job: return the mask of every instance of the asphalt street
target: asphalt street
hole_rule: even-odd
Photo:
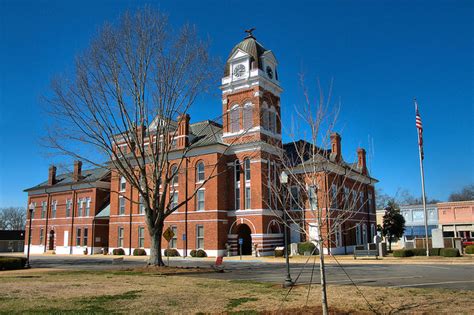
[[[346,261],[340,266],[333,264],[326,264],[328,284],[349,284],[353,282],[359,285],[390,287],[442,288],[451,289],[474,290],[474,264],[412,264],[408,263],[394,264],[372,262],[352,263]],[[194,274],[188,276],[232,280],[242,280],[273,283],[278,284],[283,283],[286,273],[285,263],[266,262],[259,260],[233,260],[224,260],[223,268],[224,272],[219,273],[215,272]],[[73,257],[67,256],[47,256],[39,255],[31,257],[31,264],[33,268],[93,269],[105,269],[126,268],[142,266],[146,263],[146,258],[141,259],[125,257],[123,261],[114,264],[111,257],[97,258],[77,256]],[[312,258],[307,264],[301,263],[291,263],[291,277],[298,284],[319,283],[319,265],[316,260],[314,267]],[[174,258],[170,260],[170,266],[181,266],[209,268],[213,262],[209,260]]]

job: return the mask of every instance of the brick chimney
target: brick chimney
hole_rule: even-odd
[[[78,181],[82,178],[82,161],[77,160],[75,161],[74,162],[74,168],[73,177],[73,181],[77,182]]]
[[[342,158],[341,140],[341,136],[337,133],[333,133],[330,135],[331,145],[331,153],[330,158],[331,160],[336,162],[340,162]]]
[[[178,117],[178,128],[177,137],[178,135],[177,142],[177,147],[180,148],[184,148],[188,146],[189,144],[189,126],[190,116],[187,114],[183,114]]]
[[[56,182],[56,167],[53,165],[52,164],[49,168],[48,185],[50,186],[55,184]]]
[[[358,148],[357,151],[358,160],[358,164],[357,165],[359,170],[361,170],[362,174],[367,174],[366,156],[366,152],[365,149],[361,148]]]

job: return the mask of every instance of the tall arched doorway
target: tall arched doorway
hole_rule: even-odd
[[[49,239],[48,250],[54,250],[54,238],[55,234],[54,230],[51,230],[50,232]]]
[[[252,253],[252,245],[251,230],[249,226],[245,224],[240,224],[237,229],[237,231],[238,239],[242,239],[242,255],[251,255]],[[238,244],[239,248],[240,248],[239,242]]]

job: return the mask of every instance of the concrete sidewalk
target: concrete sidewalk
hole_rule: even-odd
[[[403,257],[394,257],[390,256],[377,258],[360,258],[354,259],[352,255],[337,255],[333,256],[325,255],[325,262],[328,264],[349,264],[416,264],[463,264],[474,265],[474,256],[452,257],[442,257],[438,256],[428,257],[423,256]],[[126,255],[122,256],[106,255],[59,255],[33,254],[30,259],[46,257],[51,258],[63,259],[92,260],[112,260],[123,257],[124,261],[147,262],[149,256],[130,256]],[[237,263],[241,262],[250,263],[275,263],[280,264],[285,263],[285,257],[272,257],[268,256],[264,257],[244,256],[232,256],[230,257],[224,257],[224,262],[228,262]],[[211,264],[215,262],[215,257],[198,258],[189,256],[187,257],[170,257],[169,261],[205,262]],[[319,263],[319,256],[292,256],[289,263],[298,263],[313,262],[315,258]],[[0,253],[0,256],[26,256],[21,253]],[[168,257],[162,257],[166,263]]]

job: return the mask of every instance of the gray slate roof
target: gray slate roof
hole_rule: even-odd
[[[312,149],[313,145],[305,140],[297,140],[299,141],[283,144],[283,148],[288,159],[290,164],[295,167],[299,165],[304,164],[311,163]],[[319,161],[326,160],[331,162],[336,163],[331,156],[331,149],[324,149],[317,146],[316,150]],[[337,163],[345,168],[356,172],[361,173],[357,162],[351,163],[345,162],[341,157],[341,162]],[[367,169],[367,176],[371,177],[369,172]],[[302,156],[301,157],[301,152],[304,152]]]
[[[23,191],[27,192],[48,187],[55,187],[74,184],[76,185],[79,184],[90,183],[98,181],[102,179],[107,176],[111,172],[107,169],[103,168],[93,168],[95,169],[83,170],[82,173],[82,179],[77,182],[73,181],[73,172],[62,174],[56,175],[56,182],[53,186],[49,186],[47,180],[35,186],[28,188]]]
[[[215,144],[224,144],[222,137],[222,125],[210,120],[207,120],[191,124],[190,125],[190,132],[194,137],[194,139],[191,139],[191,144],[193,147],[197,147]]]

